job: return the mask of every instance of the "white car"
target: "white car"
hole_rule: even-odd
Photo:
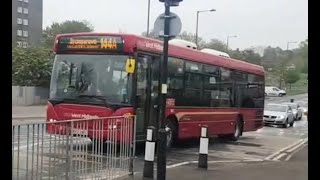
[[[277,96],[281,97],[285,95],[286,95],[286,91],[284,90],[282,90],[276,87],[272,86],[268,86],[266,87],[265,88],[265,95],[268,96]]]
[[[299,107],[301,106],[297,103],[284,103],[282,104],[286,104],[288,105],[292,108],[295,119],[296,120],[301,120],[304,113],[302,108]]]
[[[294,116],[292,109],[289,105],[283,104],[272,104],[270,103],[265,106],[264,112],[263,121],[265,125],[280,125],[285,128],[287,128],[289,124],[290,126],[291,128],[294,124],[295,119]]]

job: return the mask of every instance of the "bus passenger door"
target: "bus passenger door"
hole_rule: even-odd
[[[146,130],[147,126],[151,125],[157,127],[157,123],[158,101],[158,96],[159,74],[159,61],[160,63],[159,57],[149,55],[139,54],[137,60],[137,92],[136,97],[137,107],[136,111],[137,119],[137,136],[144,137]]]

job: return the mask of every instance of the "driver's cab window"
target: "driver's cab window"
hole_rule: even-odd
[[[275,91],[279,91],[279,89],[275,88],[272,89]]]

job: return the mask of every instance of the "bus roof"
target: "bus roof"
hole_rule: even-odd
[[[242,71],[264,76],[265,74],[264,68],[262,66],[238,60],[231,58],[227,58],[199,51],[194,49],[182,47],[177,45],[169,44],[169,56],[206,64],[215,65],[221,67]],[[57,35],[56,40],[58,40],[62,37],[88,36],[119,36],[123,38],[124,42],[124,53],[132,53],[136,50],[144,51],[149,52],[153,52],[159,54],[163,51],[163,42],[158,40],[142,36],[132,34],[112,33],[103,33],[87,32],[82,33],[75,33],[61,34]]]

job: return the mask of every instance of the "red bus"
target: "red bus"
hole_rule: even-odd
[[[58,121],[77,118],[82,118],[86,116],[102,117],[121,116],[129,113],[137,116],[136,141],[145,141],[146,128],[151,125],[157,127],[159,80],[160,73],[159,68],[163,47],[162,42],[151,38],[129,34],[101,33],[73,33],[71,34],[61,34],[56,37],[54,48],[55,55],[50,88],[50,96],[47,106],[47,121]],[[170,44],[169,48],[168,69],[168,83],[166,106],[166,115],[168,135],[168,147],[177,140],[199,137],[200,133],[200,126],[207,125],[209,136],[222,136],[236,141],[243,132],[254,131],[262,127],[264,100],[264,70],[261,66],[229,58],[222,57],[197,50],[178,46]],[[130,73],[128,69],[128,63],[135,66]],[[84,91],[88,91],[90,95],[80,96]]]

